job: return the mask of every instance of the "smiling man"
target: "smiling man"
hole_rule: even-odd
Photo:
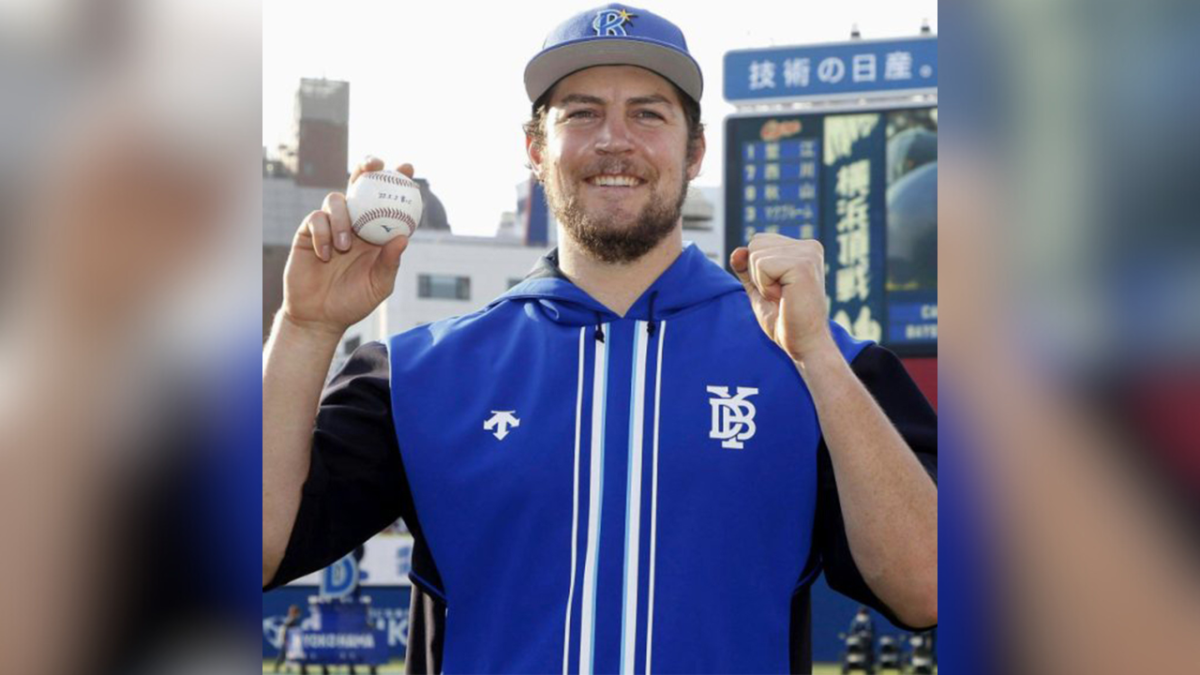
[[[627,66],[597,66],[568,75],[538,104],[536,118],[526,126],[528,152],[546,188],[548,200],[570,238],[589,256],[604,263],[632,263],[642,258],[677,228],[688,182],[698,173],[705,148],[698,106],[668,81],[643,68]],[[547,147],[546,126],[552,127],[553,145]]]
[[[264,359],[264,588],[274,587],[336,560],[395,519],[403,517],[414,534],[409,672],[810,672],[808,586],[823,571],[833,587],[911,628],[929,628],[937,618],[936,416],[892,353],[854,339],[827,318],[822,250],[817,242],[760,236],[730,257],[736,279],[682,241],[681,209],[688,182],[698,174],[706,149],[700,115],[702,76],[678,27],[648,11],[612,5],[576,15],[555,29],[524,72],[533,114],[526,126],[527,153],[565,236],[525,280],[478,312],[424,326],[360,348],[322,395],[320,382],[341,334],[389,295],[406,238],[379,248],[350,237],[343,195],[334,194],[301,225],[285,275],[285,300]],[[383,168],[375,159],[354,172]],[[331,242],[337,254],[317,256]]]

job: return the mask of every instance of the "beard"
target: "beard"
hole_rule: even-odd
[[[677,194],[667,194],[653,188],[647,202],[629,225],[622,225],[620,215],[612,212],[589,213],[583,205],[579,187],[575,184],[566,185],[556,167],[551,164],[548,179],[544,184],[548,204],[572,240],[592,257],[604,263],[632,263],[649,252],[674,230],[680,218],[688,184],[686,175],[680,183]],[[586,168],[583,174],[608,173],[620,173],[634,175],[646,180],[648,185],[656,185],[657,174],[647,176],[648,171],[637,171],[629,162],[622,160],[607,160]]]

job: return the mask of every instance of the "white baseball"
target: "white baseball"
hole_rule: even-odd
[[[423,202],[418,184],[401,173],[393,171],[378,171],[361,174],[349,187],[346,197],[352,228],[359,237],[373,244],[382,245],[399,236],[407,236],[417,229],[423,210]]]

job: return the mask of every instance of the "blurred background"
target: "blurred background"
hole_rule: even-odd
[[[321,596],[321,578],[265,596],[251,584],[257,505],[260,390],[250,376],[279,293],[282,244],[327,191],[343,187],[348,167],[368,152],[414,165],[435,200],[421,231],[431,267],[405,266],[393,302],[346,337],[363,340],[479,306],[508,287],[556,237],[522,165],[520,69],[552,23],[591,2],[486,8],[359,2],[333,4],[178,0],[7,0],[0,10],[0,456],[0,672],[232,673],[272,664],[287,606]],[[1200,9],[1194,2],[953,2],[872,2],[746,3],[705,10],[668,2],[644,3],[682,25],[707,77],[708,159],[685,208],[686,235],[719,261],[749,227],[825,237],[839,195],[801,190],[801,156],[781,158],[779,172],[795,170],[790,209],[766,211],[768,152],[808,152],[804,139],[854,138],[835,161],[868,161],[876,174],[869,253],[831,262],[831,299],[852,329],[895,347],[939,411],[943,438],[940,662],[956,673],[1194,673],[1190,642],[1200,630],[1196,537],[1200,503],[1200,244],[1193,205],[1200,153],[1200,78],[1192,57],[1200,32]],[[835,78],[829,43],[849,42],[856,23],[860,40],[940,40],[931,86],[906,95],[804,89]],[[353,578],[378,597],[374,625],[400,637],[403,576],[406,537],[397,525],[328,579],[337,593]],[[814,616],[825,615],[823,660],[839,660],[853,608],[814,589]],[[938,300],[948,302],[949,342],[938,347]],[[945,91],[948,125],[941,130],[939,90]],[[496,260],[467,274],[460,261]],[[852,52],[839,79],[855,80]]]
[[[942,557],[941,607],[947,617],[973,616],[971,624],[943,621],[943,664],[990,664],[999,673],[1150,673],[1194,670],[1196,661],[1181,645],[1200,629],[1195,547],[1200,498],[1200,250],[1194,200],[1200,160],[1200,134],[1192,123],[1200,109],[1198,72],[1183,57],[1200,36],[1200,9],[1193,3],[1141,2],[958,2],[946,10],[944,92],[947,124],[942,128],[939,265],[948,317],[941,381],[942,504]]]
[[[169,0],[0,2],[0,371],[0,673],[234,673],[256,660],[257,590],[252,582],[256,556],[261,392],[253,377],[258,357],[261,221],[258,136],[261,35],[260,8],[252,2]]]

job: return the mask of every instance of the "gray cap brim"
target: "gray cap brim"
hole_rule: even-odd
[[[537,55],[526,67],[524,77],[527,93],[531,102],[535,102],[561,79],[577,71],[595,66],[616,65],[628,65],[642,67],[658,74],[672,82],[699,104],[704,84],[700,69],[694,59],[676,49],[650,40],[607,38],[594,38],[565,43]]]

